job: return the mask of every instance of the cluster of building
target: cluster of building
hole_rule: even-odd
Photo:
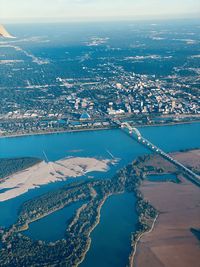
[[[109,60],[105,57],[99,57],[99,60],[89,58],[87,54],[81,57],[75,57],[76,63],[79,68],[79,73],[72,78],[67,77],[61,71],[61,75],[56,77],[54,73],[55,64],[49,64],[39,65],[34,62],[30,62],[24,67],[23,63],[14,63],[18,68],[9,68],[3,66],[2,80],[0,82],[1,91],[0,106],[0,131],[5,134],[8,133],[39,131],[50,131],[53,129],[63,130],[112,127],[112,118],[115,117],[125,120],[131,120],[135,123],[143,124],[152,123],[158,118],[168,117],[170,121],[191,117],[199,118],[200,114],[200,100],[198,95],[199,75],[195,74],[180,75],[181,71],[186,69],[174,68],[173,75],[155,75],[134,73],[124,66],[128,60],[160,60],[160,58],[153,56],[126,58]],[[94,46],[98,47],[106,42],[108,38],[101,38],[93,37],[88,44],[90,49]],[[103,53],[108,53],[106,49],[110,49],[109,53],[118,53],[113,49],[105,47]],[[69,64],[73,64],[73,58],[69,58]],[[23,55],[19,54],[19,60]],[[4,54],[9,53],[9,50]]]
[[[109,118],[118,117],[124,120],[131,119],[137,123],[151,123],[152,117],[168,116],[177,120],[177,116],[189,116],[194,115],[198,117],[200,113],[200,102],[198,98],[191,93],[182,89],[182,85],[178,81],[174,82],[175,77],[168,77],[165,79],[156,79],[155,76],[134,74],[130,74],[124,72],[121,75],[112,79],[98,78],[97,80],[81,79],[65,79],[57,78],[56,83],[56,87],[50,89],[46,88],[42,95],[40,94],[26,100],[28,90],[30,95],[32,90],[26,88],[26,92],[21,92],[23,100],[22,104],[14,99],[7,104],[8,112],[0,115],[1,120],[0,125],[1,133],[22,132],[35,132],[56,130],[91,129],[110,127],[114,126]],[[29,108],[31,102],[31,108]]]

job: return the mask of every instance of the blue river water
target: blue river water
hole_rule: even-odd
[[[90,131],[71,133],[66,133],[46,135],[28,136],[8,138],[0,138],[0,157],[3,158],[22,157],[27,156],[38,157],[45,160],[44,151],[51,162],[62,158],[68,156],[95,157],[105,158],[109,158],[110,156],[107,151],[110,151],[115,157],[120,159],[119,163],[115,166],[110,166],[109,172],[103,173],[96,173],[88,174],[100,178],[105,178],[110,177],[118,170],[139,156],[150,152],[144,147],[119,129],[114,130],[96,131]],[[150,127],[138,128],[144,136],[167,152],[190,148],[200,147],[200,123],[194,123],[192,124],[187,124],[170,126]],[[0,220],[0,225],[4,226],[8,226],[16,221],[18,211],[22,203],[32,198],[59,187],[71,181],[64,182],[60,182],[47,185],[35,190],[31,190],[27,193],[14,199],[0,203],[0,209],[1,213]],[[80,177],[79,179],[85,179],[88,177]]]
[[[119,129],[114,130],[91,131],[32,136],[23,137],[3,138],[0,139],[0,158],[7,158],[27,156],[38,157],[45,160],[44,151],[49,159],[47,160],[54,161],[67,156],[110,158],[109,150],[115,157],[120,159],[117,165],[111,165],[109,171],[104,173],[97,172],[78,178],[78,180],[87,179],[91,175],[97,178],[105,179],[111,177],[118,170],[129,163],[137,157],[151,152],[125,133]],[[84,266],[125,266],[128,253],[129,253],[127,243],[128,233],[134,230],[137,217],[134,207],[135,200],[134,196],[130,203],[131,196],[112,196],[103,206],[100,223],[91,235],[92,239],[92,244],[84,262],[81,264]],[[175,151],[185,149],[200,147],[200,123],[157,127],[143,127],[139,129],[144,137],[167,152]],[[67,181],[59,182],[46,185],[30,191],[24,195],[8,201],[0,202],[0,226],[5,226],[7,227],[16,221],[20,207],[23,202],[33,198],[51,190],[53,190],[71,182],[73,179]],[[59,214],[52,218],[48,216],[44,219],[46,223],[40,222],[33,223],[31,227],[32,234],[37,240],[37,236],[33,232],[43,231],[44,227],[48,222],[50,226],[57,216],[62,220],[62,228],[59,233],[55,233],[54,240],[62,235],[63,223],[66,223],[66,216],[63,210]],[[102,264],[103,257],[101,251],[104,251],[108,260]],[[128,211],[133,203],[132,218]],[[51,239],[47,236],[43,236],[46,240]],[[130,224],[126,231],[126,223]],[[121,256],[117,257],[120,250]],[[101,240],[103,236],[106,240]],[[112,242],[112,246],[107,245]],[[41,237],[39,232],[38,238]]]
[[[83,202],[77,202],[77,203],[67,206],[62,209],[55,212],[39,220],[34,222],[29,225],[29,229],[23,232],[23,234],[28,236],[29,237],[34,240],[42,240],[48,242],[53,242],[58,240],[64,238],[65,234],[65,231],[67,227],[68,220],[75,214],[76,210],[80,208],[83,204]]]
[[[108,267],[112,266],[119,267],[125,267],[128,262],[128,258],[130,253],[131,237],[131,232],[134,232],[137,221],[137,217],[135,205],[136,200],[134,195],[130,193],[126,193],[124,194],[111,196],[105,203],[101,211],[101,218],[100,223],[91,234],[91,239],[92,241],[90,249],[86,256],[85,260],[83,262],[80,266],[83,267],[95,266],[96,267]]]
[[[45,160],[44,151],[50,161],[54,161],[62,158],[68,156],[94,157],[105,158],[109,158],[111,157],[107,151],[108,149],[115,157],[120,159],[118,165],[111,165],[109,171],[104,173],[100,172],[90,173],[87,175],[91,175],[97,178],[109,178],[113,176],[115,172],[138,156],[149,152],[134,140],[120,130],[109,130],[107,131],[89,131],[85,132],[69,133],[46,135],[29,136],[25,137],[9,138],[4,138],[0,139],[0,157],[5,158],[28,156],[38,157]],[[75,179],[71,179],[65,182],[52,183],[37,189],[31,190],[27,193],[14,199],[9,200],[5,202],[0,202],[0,208],[2,216],[0,216],[0,225],[4,226],[8,226],[16,221],[19,208],[23,202],[49,191],[60,187],[74,180]],[[87,179],[87,177],[81,177],[75,180]]]

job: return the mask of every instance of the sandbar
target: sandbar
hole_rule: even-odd
[[[106,172],[109,168],[109,163],[115,163],[115,160],[101,159],[85,157],[86,158],[78,157],[70,157],[59,160],[55,162],[47,162],[49,163],[43,161],[31,167],[20,172],[14,174],[10,176],[3,180],[0,184],[0,191],[3,190],[3,193],[0,193],[0,202],[2,202],[14,198],[23,194],[27,192],[31,189],[37,188],[43,185],[54,182],[63,181],[69,178],[74,178],[82,176],[90,172],[98,171],[101,172]]]

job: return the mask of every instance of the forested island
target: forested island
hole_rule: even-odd
[[[160,155],[153,154],[139,157],[130,164],[120,170],[111,179],[98,179],[75,182],[53,191],[51,191],[41,196],[24,203],[21,208],[16,222],[8,229],[0,228],[0,242],[1,246],[0,253],[0,266],[77,266],[83,261],[91,243],[90,234],[100,221],[100,211],[102,206],[108,197],[112,195],[125,193],[126,192],[133,193],[136,197],[136,208],[138,216],[138,220],[135,232],[130,234],[131,242],[130,255],[127,261],[127,266],[132,266],[137,244],[143,234],[151,231],[158,216],[158,212],[144,197],[140,189],[144,180],[147,180],[149,175],[156,174],[173,174],[178,178],[173,180],[167,180],[176,183],[181,183],[181,172],[176,166],[161,157]],[[83,203],[70,220],[67,225],[64,238],[55,242],[35,241],[25,235],[24,231],[28,229],[31,223],[66,207],[76,202],[81,202]],[[16,166],[20,166],[25,167],[25,163],[32,164],[40,160],[35,159],[26,158],[12,160],[19,163],[11,165],[15,169],[9,168],[11,173],[16,170]],[[197,231],[191,230],[197,237]]]
[[[149,230],[157,213],[153,207],[148,202],[144,200],[138,188],[144,177],[144,175],[137,166],[141,158],[120,170],[112,179],[101,179],[83,182],[76,182],[55,191],[52,191],[37,198],[24,203],[21,208],[17,222],[8,229],[1,229],[1,239],[2,247],[0,251],[0,266],[77,266],[84,258],[86,253],[90,246],[90,234],[99,222],[100,218],[100,210],[103,204],[108,197],[114,194],[118,194],[126,192],[131,192],[137,195],[137,209],[138,215],[137,232],[133,234],[132,241],[132,248],[139,233]],[[68,224],[65,234],[65,238],[54,242],[47,243],[43,241],[33,241],[22,233],[29,227],[29,224],[60,209],[77,201],[85,201],[82,206],[71,219]]]

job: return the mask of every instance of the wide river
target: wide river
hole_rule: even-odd
[[[120,159],[119,163],[115,166],[111,166],[108,172],[104,173],[93,173],[93,177],[105,179],[112,176],[119,169],[139,156],[150,152],[140,144],[119,129],[114,130],[94,131],[31,136],[24,137],[0,138],[0,158],[6,158],[30,156],[45,159],[44,151],[50,161],[54,161],[69,156],[110,158],[110,152],[115,157]],[[102,209],[100,223],[96,228],[91,235],[92,241],[91,247],[82,265],[85,267],[96,266],[125,266],[127,257],[129,252],[130,234],[134,229],[137,219],[137,215],[135,211],[135,196],[124,195],[114,196],[107,200]],[[172,126],[148,127],[139,128],[143,136],[167,152],[200,147],[200,123],[195,123]],[[16,221],[18,211],[22,203],[34,197],[59,187],[71,181],[71,179],[66,182],[59,182],[47,185],[37,189],[32,190],[21,196],[5,202],[0,202],[0,226],[8,226]],[[74,212],[74,207],[65,210],[43,220],[33,223],[30,229],[32,237],[39,238],[49,241],[60,237],[64,234],[63,230],[54,233],[49,231],[52,237],[47,234],[41,235],[37,231],[42,231],[47,223],[49,228],[52,222],[53,225],[57,219],[62,220],[62,230],[65,225],[67,218],[71,216]],[[102,263],[104,254],[108,260]],[[87,176],[78,179],[88,179]],[[34,232],[39,235],[34,237]],[[132,212],[132,217],[130,211]]]

